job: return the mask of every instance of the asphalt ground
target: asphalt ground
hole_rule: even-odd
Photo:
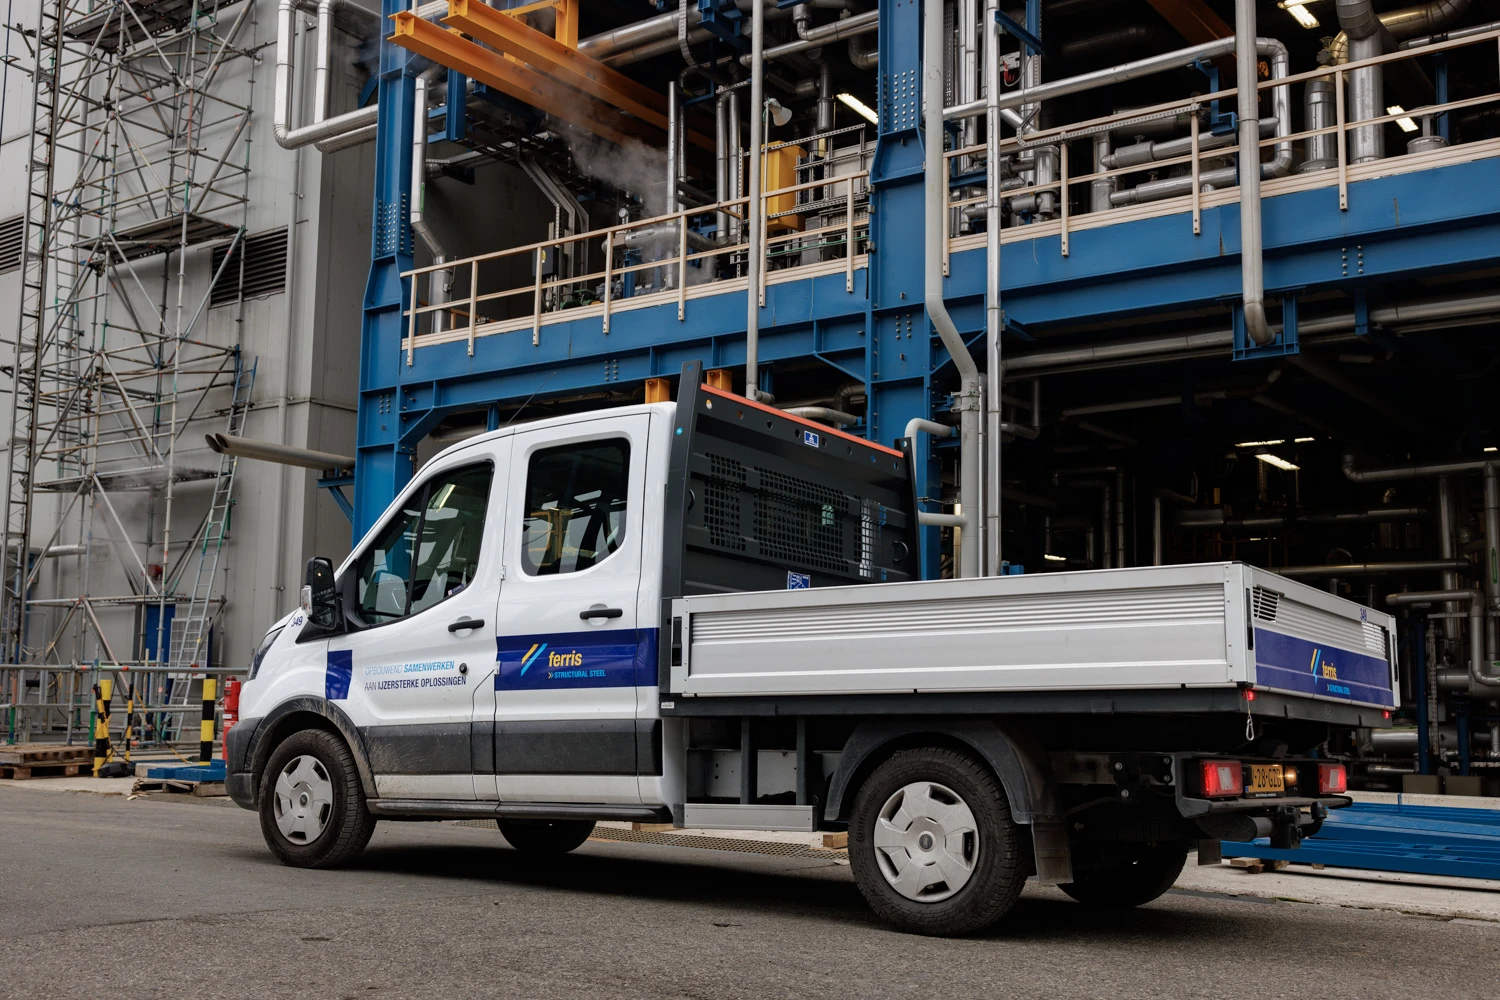
[[[1030,886],[1010,918],[985,936],[960,940],[927,939],[893,932],[869,914],[840,861],[593,840],[566,858],[542,862],[515,854],[495,831],[444,824],[383,823],[358,864],[342,871],[300,871],[279,866],[264,848],[255,816],[219,800],[120,798],[77,793],[39,793],[0,786],[0,998],[469,998],[912,998],[1285,997],[1290,998],[1493,997],[1500,963],[1500,924],[1177,889],[1151,905],[1121,914],[1090,911],[1050,888]]]

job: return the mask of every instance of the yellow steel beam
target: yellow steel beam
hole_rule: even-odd
[[[556,25],[554,34],[557,41],[571,49],[576,49],[578,44],[578,28],[580,0],[553,0],[556,11]]]
[[[615,114],[609,107],[558,82],[535,72],[501,54],[463,38],[458,32],[432,24],[407,11],[392,15],[395,29],[389,41],[488,85],[543,112],[588,128],[592,132],[618,144],[623,144],[627,138],[640,138],[642,123]]]
[[[668,125],[663,97],[615,70],[479,0],[449,0],[449,11],[443,22],[561,82],[663,129]],[[711,137],[689,132],[688,141],[706,150],[714,150],[715,144]]]

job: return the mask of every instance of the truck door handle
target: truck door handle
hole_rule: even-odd
[[[608,619],[617,619],[623,617],[623,610],[616,608],[594,608],[580,612],[579,618],[586,621],[599,618]]]
[[[484,627],[485,622],[481,619],[464,618],[451,623],[448,627],[449,633],[456,633],[462,631],[471,630]]]

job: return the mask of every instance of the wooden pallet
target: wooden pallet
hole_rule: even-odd
[[[91,763],[93,750],[92,745],[26,744],[17,744],[8,746],[0,746],[0,765],[32,766],[71,763]]]
[[[132,788],[132,794],[151,792],[160,792],[178,794],[187,794],[199,797],[217,797],[227,795],[224,782],[200,782],[171,779],[155,779],[141,778],[136,780]]]
[[[39,777],[74,777],[92,772],[92,762],[83,763],[45,763],[26,766],[14,765],[0,765],[0,779],[22,780]]]

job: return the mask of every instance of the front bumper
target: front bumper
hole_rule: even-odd
[[[225,739],[226,763],[226,791],[231,800],[243,808],[253,810],[257,808],[255,782],[253,771],[252,750],[262,719],[240,720],[231,728]]]

